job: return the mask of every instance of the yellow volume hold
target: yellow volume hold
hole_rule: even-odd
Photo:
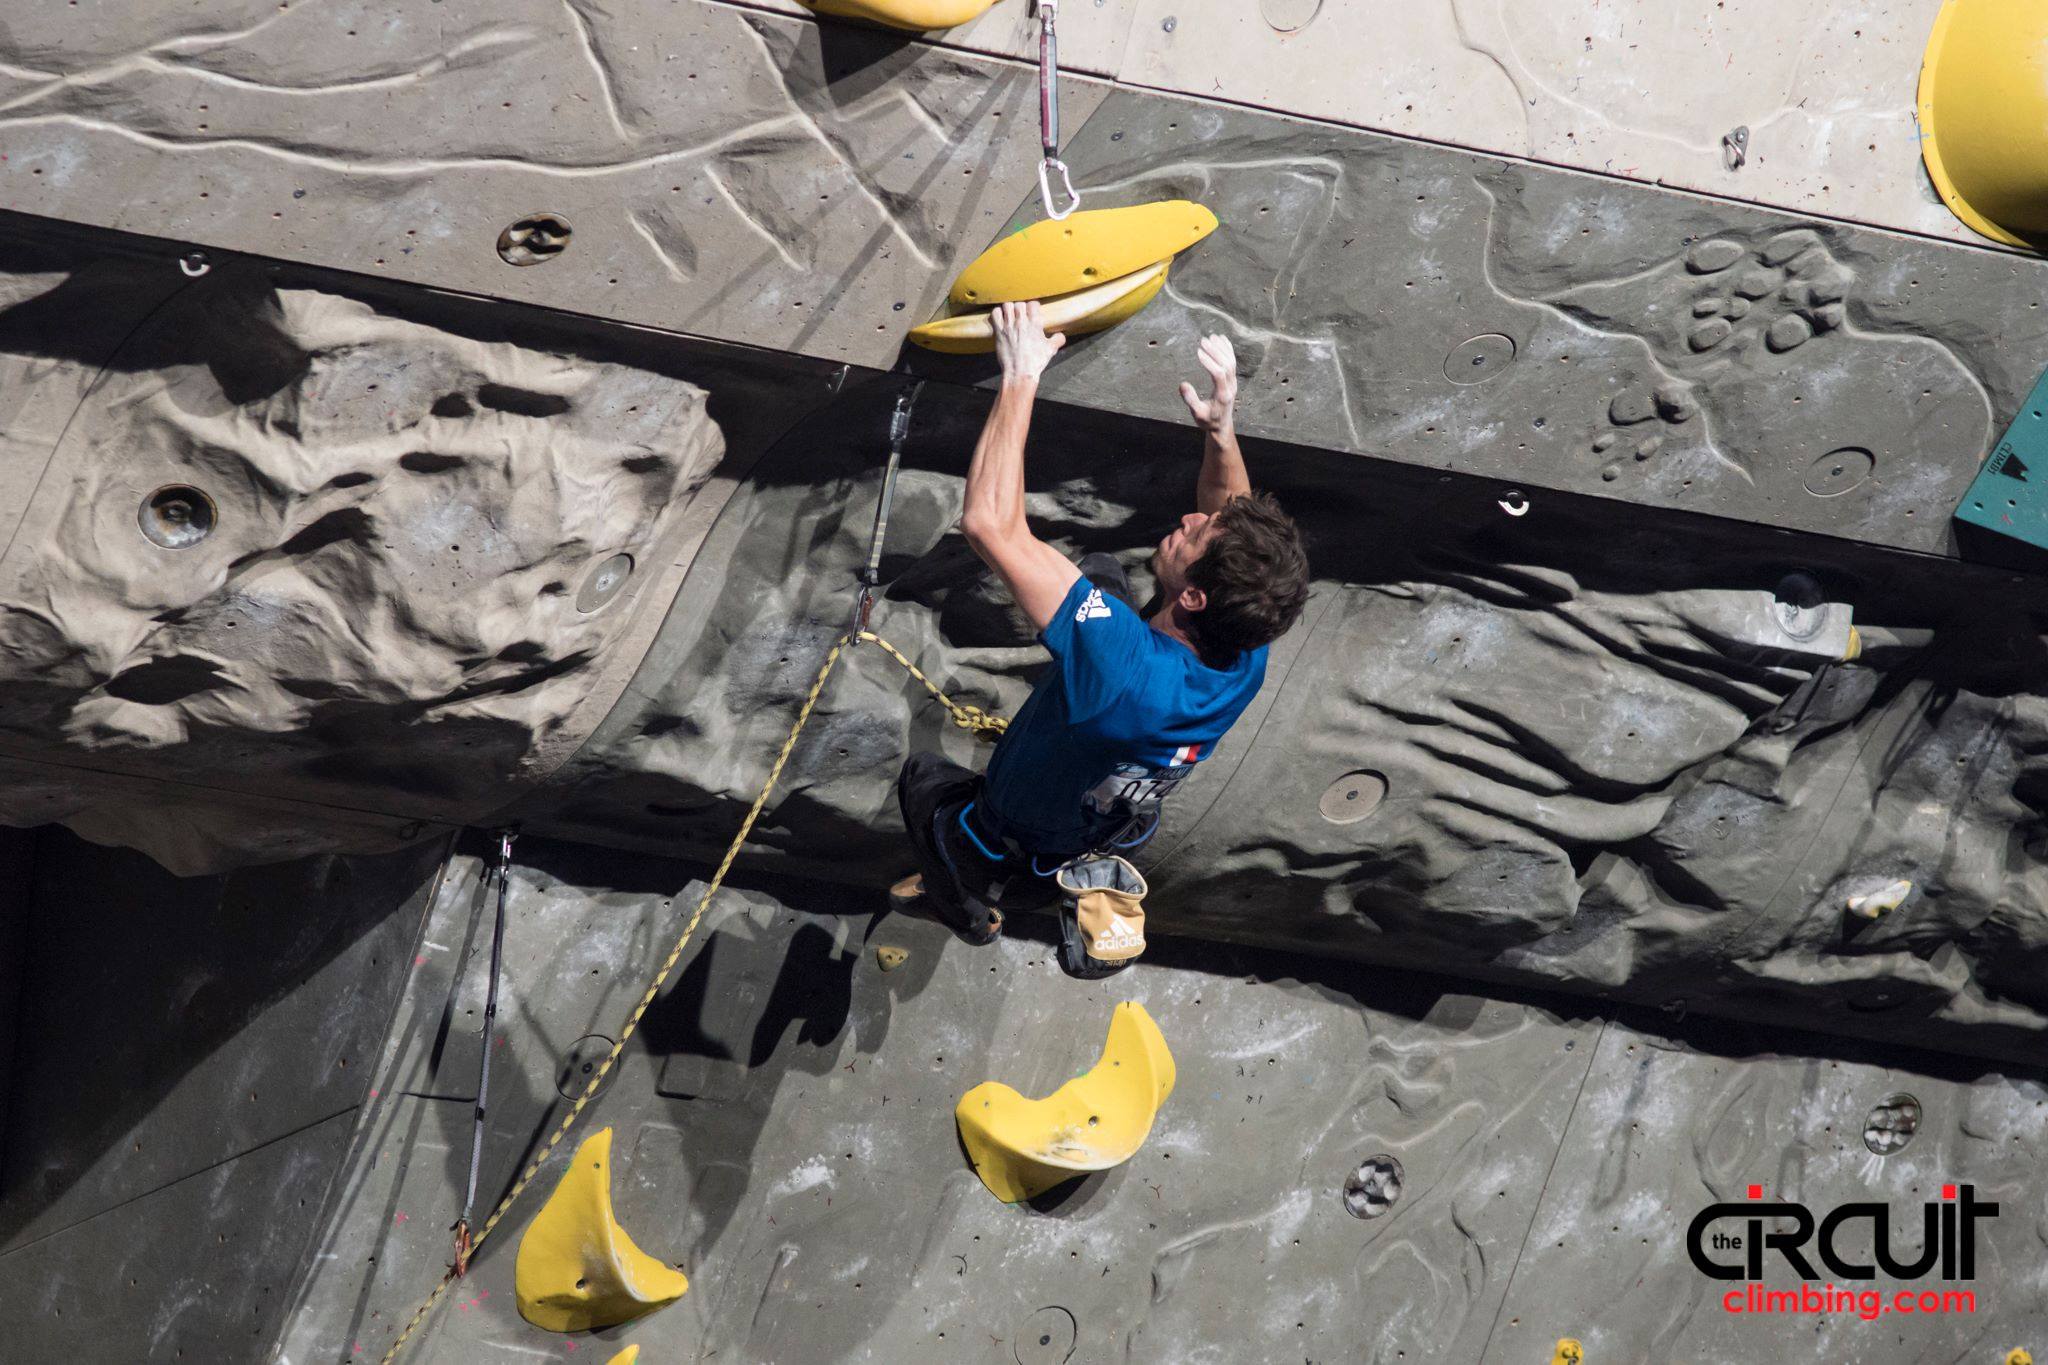
[[[2048,243],[2048,9],[2037,0],[1947,0],[1935,20],[1923,61],[1918,92],[1918,116],[1922,154],[1929,176],[1944,202],[1963,223],[1984,236],[2006,244],[2039,248]]]
[[[948,295],[955,307],[991,307],[997,303],[1049,298],[1096,286],[1161,262],[1208,236],[1218,225],[1218,219],[1206,206],[1186,200],[1171,200],[1120,208],[1079,211],[1065,219],[1037,222],[997,242],[962,271]]]
[[[617,1325],[673,1302],[689,1289],[685,1275],[640,1250],[614,1218],[609,1182],[612,1129],[607,1126],[582,1142],[550,1197],[523,1234],[515,1263],[515,1289],[520,1314],[529,1322],[548,1331],[573,1332]]]
[[[637,1365],[640,1349],[638,1343],[629,1345],[609,1360],[605,1365]]]
[[[814,11],[839,17],[858,19],[898,29],[920,32],[948,29],[968,22],[989,8],[995,0],[800,0]]]
[[[1095,287],[1045,300],[1041,306],[1041,323],[1047,333],[1060,332],[1073,336],[1103,330],[1134,315],[1155,297],[1164,285],[1170,262],[1165,261]],[[911,330],[910,340],[926,349],[953,354],[989,353],[995,348],[992,312],[974,311],[945,316]]]
[[[1159,1108],[1175,1084],[1175,1064],[1161,1032],[1141,1005],[1126,1002],[1116,1005],[1101,1058],[1091,1070],[1069,1081],[1048,1097],[1032,1101],[1001,1082],[985,1082],[966,1093],[956,1107],[956,1122],[976,1172],[988,1189],[1007,1204],[1029,1199],[1079,1174],[1117,1166],[1135,1154],[1149,1133]]]

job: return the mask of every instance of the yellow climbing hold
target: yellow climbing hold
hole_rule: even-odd
[[[2033,1357],[2025,1348],[2013,1348],[2004,1359],[2004,1365],[2033,1365]]]
[[[1550,1365],[1581,1365],[1585,1358],[1583,1346],[1576,1339],[1562,1338],[1557,1343]]]
[[[1936,17],[1923,61],[1918,92],[1919,129],[1924,163],[1943,201],[1970,229],[2009,245],[2038,247],[2048,241],[2048,7],[2035,0],[1948,0]]]
[[[1051,298],[1129,275],[1172,256],[1206,237],[1219,225],[1216,216],[1203,205],[1185,200],[1171,200],[1121,208],[1080,211],[1064,219],[1037,222],[997,242],[963,270],[948,295],[953,305],[989,307],[1004,302]]]
[[[875,950],[876,959],[881,972],[891,972],[908,960],[909,952],[904,947],[889,945],[878,945]]]
[[[895,28],[920,32],[947,29],[970,21],[990,7],[994,0],[801,0],[810,8],[820,13],[863,20]]]
[[[1008,1204],[1029,1199],[1078,1174],[1113,1167],[1134,1155],[1149,1133],[1158,1110],[1175,1085],[1175,1065],[1162,1034],[1143,1006],[1126,1002],[1115,1007],[1102,1056],[1093,1069],[1067,1082],[1048,1097],[1032,1101],[1001,1082],[985,1082],[964,1094],[955,1110],[958,1127],[977,1174],[992,1193]]]
[[[1154,298],[1164,285],[1170,262],[1164,260],[1125,277],[1042,302],[1041,321],[1047,333],[1061,332],[1071,336],[1101,331],[1135,314]],[[992,312],[976,311],[943,317],[911,330],[910,340],[930,350],[956,354],[989,353],[995,348]]]
[[[1045,329],[1075,336],[1103,330],[1134,315],[1162,290],[1174,253],[1201,240],[1216,228],[1218,220],[1208,208],[1184,199],[1121,208],[1078,212],[1065,219],[1038,222],[996,243],[963,271],[949,293],[947,314],[910,331],[910,341],[929,349],[958,354],[985,353],[995,349],[991,308],[1002,302],[1040,301]]]
[[[638,1344],[630,1344],[608,1361],[605,1365],[637,1365],[640,1348]]]
[[[674,1301],[689,1288],[685,1275],[641,1251],[614,1218],[610,1190],[611,1129],[607,1126],[582,1142],[554,1191],[522,1236],[515,1266],[515,1288],[520,1314],[529,1322],[548,1331],[573,1332],[614,1325],[636,1318]]]

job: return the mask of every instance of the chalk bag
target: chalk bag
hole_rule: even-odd
[[[1121,970],[1145,950],[1143,899],[1149,887],[1132,863],[1117,855],[1080,857],[1060,867],[1055,878],[1061,892],[1061,936],[1060,965],[1069,975],[1086,979],[1101,978]]]

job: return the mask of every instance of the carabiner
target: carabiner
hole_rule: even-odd
[[[1041,163],[1038,174],[1043,206],[1049,218],[1056,221],[1065,219],[1077,209],[1081,200],[1081,194],[1073,185],[1066,165],[1061,159],[1048,156]],[[1053,169],[1057,170],[1068,201],[1064,208],[1056,207],[1050,174]]]
[[[1074,187],[1067,167],[1059,157],[1058,65],[1056,27],[1057,0],[1037,0],[1041,24],[1040,69],[1040,96],[1042,159],[1038,174],[1042,203],[1048,217],[1056,221],[1064,219],[1078,208],[1081,197]],[[1064,208],[1056,206],[1051,176],[1056,169],[1068,200]]]

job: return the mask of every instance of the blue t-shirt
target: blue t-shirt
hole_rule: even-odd
[[[1118,833],[1132,807],[1162,799],[1209,753],[1258,692],[1265,674],[1266,647],[1245,651],[1226,669],[1209,668],[1188,646],[1150,627],[1135,609],[1081,578],[1076,581],[1040,636],[1054,661],[1012,721],[990,760],[980,801],[1001,832],[1044,859],[1074,857]]]

